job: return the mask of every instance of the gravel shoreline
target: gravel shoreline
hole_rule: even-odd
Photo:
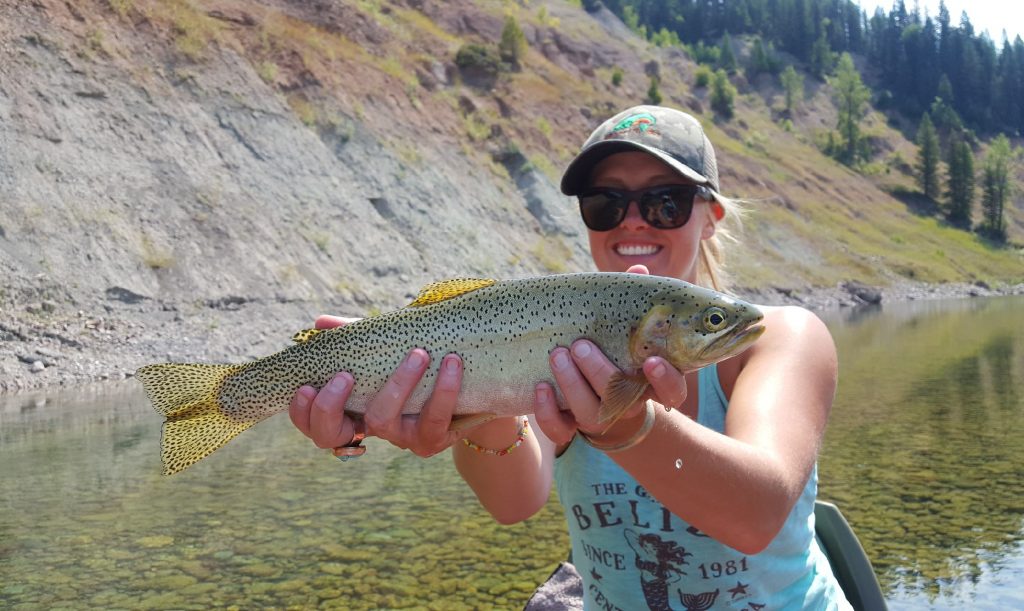
[[[199,303],[177,303],[150,299],[116,287],[107,290],[105,296],[86,301],[76,300],[51,287],[26,286],[16,293],[21,299],[12,299],[10,291],[0,319],[0,394],[65,387],[106,380],[122,380],[132,376],[137,367],[156,362],[240,362],[266,356],[289,345],[291,336],[324,312],[352,314],[352,304],[298,301],[282,299],[233,297]],[[768,305],[799,305],[815,311],[915,300],[966,298],[1005,295],[1024,295],[1024,284],[992,287],[981,284],[912,284],[875,288],[855,283],[845,283],[829,288],[793,288],[741,289],[736,292],[752,302]]]

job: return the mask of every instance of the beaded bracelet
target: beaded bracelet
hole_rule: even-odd
[[[521,445],[524,441],[528,433],[528,419],[524,416],[523,418],[515,440],[511,445],[503,449],[498,450],[482,447],[476,444],[467,438],[461,439],[465,445],[479,453],[500,456],[508,454]]]

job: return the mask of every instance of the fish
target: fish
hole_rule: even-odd
[[[761,335],[763,314],[757,306],[716,291],[671,278],[632,273],[598,272],[562,274],[505,280],[461,278],[427,284],[410,305],[331,329],[308,329],[295,334],[293,345],[271,355],[241,364],[162,363],[143,366],[135,372],[155,410],[163,416],[161,456],[165,476],[177,473],[206,457],[245,430],[272,415],[287,410],[296,390],[305,384],[320,389],[339,371],[351,372],[356,380],[344,411],[357,419],[411,348],[423,348],[434,360],[454,352],[463,360],[463,379],[451,427],[457,431],[498,416],[530,414],[536,382],[552,380],[548,356],[553,349],[584,337],[594,342],[621,371],[613,375],[603,393],[598,420],[610,426],[651,387],[640,367],[648,356],[661,356],[681,371],[691,371],[742,352]],[[430,395],[438,370],[429,367],[402,410],[406,414],[418,414]]]

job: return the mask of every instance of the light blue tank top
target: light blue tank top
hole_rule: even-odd
[[[574,564],[583,578],[585,610],[634,610],[646,607],[655,610],[747,609],[751,610],[850,609],[814,536],[813,508],[817,487],[816,467],[780,532],[764,551],[755,555],[743,554],[701,533],[658,503],[630,475],[605,454],[576,439],[554,463],[558,493],[568,521]],[[727,400],[719,382],[715,365],[699,370],[698,423],[724,433]]]

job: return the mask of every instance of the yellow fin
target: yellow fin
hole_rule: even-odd
[[[447,300],[475,290],[493,285],[497,282],[492,279],[463,278],[437,282],[426,285],[420,291],[417,297],[408,307],[418,307],[432,304]]]
[[[482,413],[478,414],[472,414],[453,416],[450,428],[451,431],[457,432],[469,429],[497,418],[497,415],[492,413]]]
[[[171,475],[181,471],[202,459],[221,447],[237,435],[257,422],[251,421],[235,422],[223,414],[215,401],[204,404],[195,406],[196,411],[181,419],[168,419],[163,425],[161,443],[161,457],[164,468],[164,475]]]
[[[161,364],[142,367],[136,373],[156,411],[166,416],[161,442],[161,454],[165,475],[175,474],[207,456],[259,420],[241,420],[231,418],[225,413],[218,401],[218,395],[225,379],[246,366],[240,365]]]
[[[644,374],[640,371],[634,374],[625,374],[621,372],[616,372],[611,376],[605,389],[604,395],[598,412],[598,423],[605,424],[609,427],[615,422],[646,392],[650,385]]]
[[[317,329],[305,329],[294,334],[292,338],[293,341],[300,344],[305,343],[324,332],[324,329]]]

